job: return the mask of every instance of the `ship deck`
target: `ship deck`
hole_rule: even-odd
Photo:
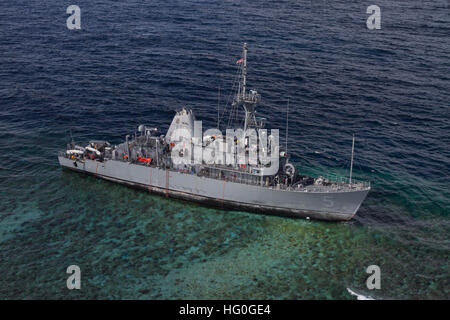
[[[313,184],[305,186],[295,187],[285,185],[281,183],[277,185],[266,185],[261,177],[251,173],[251,168],[232,168],[222,165],[203,165],[200,167],[207,169],[207,173],[200,174],[202,176],[217,180],[257,186],[268,189],[293,192],[312,193],[329,193],[348,192],[370,190],[370,182],[360,181],[353,179],[351,184],[347,177],[341,177],[334,175],[328,175],[322,176],[326,185],[321,185]],[[158,168],[173,172],[183,173],[184,174],[200,176],[199,172],[193,171],[193,167],[181,169],[171,168],[164,168],[155,164],[144,163],[137,161],[129,161],[132,163],[140,166]],[[98,159],[94,160],[103,163],[110,161],[130,162],[125,160],[115,159],[109,159],[105,158],[102,162]],[[58,156],[69,158],[65,152],[61,151]]]

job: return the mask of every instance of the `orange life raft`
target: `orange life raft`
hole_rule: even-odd
[[[146,163],[150,163],[152,160],[152,158],[148,157],[149,158],[145,158],[138,156],[137,159],[138,161]]]

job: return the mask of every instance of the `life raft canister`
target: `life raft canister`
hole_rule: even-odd
[[[150,163],[152,160],[152,158],[148,157],[149,158],[145,158],[138,156],[137,159],[138,161],[146,163]]]

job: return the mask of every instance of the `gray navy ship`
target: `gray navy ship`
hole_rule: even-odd
[[[242,57],[236,62],[239,66],[234,87],[229,120],[233,118],[233,127],[228,123],[227,133],[224,137],[219,130],[219,118],[217,128],[202,131],[201,122],[197,121],[192,110],[184,107],[177,111],[166,134],[160,135],[157,128],[140,125],[135,135],[127,135],[124,142],[118,145],[113,145],[106,141],[94,140],[83,146],[72,143],[68,144],[66,150],[58,152],[58,160],[62,167],[151,192],[178,199],[203,203],[210,206],[233,210],[241,210],[268,214],[336,221],[349,220],[355,215],[370,190],[370,182],[352,180],[354,140],[353,141],[349,178],[328,178],[321,176],[315,178],[301,174],[289,160],[288,153],[280,148],[278,133],[272,130],[270,136],[265,128],[266,119],[256,116],[256,107],[261,98],[257,91],[246,89],[247,65],[247,45],[244,43]],[[241,118],[235,115],[241,110]]]

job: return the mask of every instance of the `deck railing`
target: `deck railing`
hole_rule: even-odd
[[[349,177],[345,177],[334,174],[329,174],[322,176],[324,183],[331,183],[328,185],[311,185],[300,187],[287,186],[283,184],[267,186],[269,188],[290,191],[319,192],[345,191],[358,190],[364,190],[370,188],[370,182],[352,178],[352,182],[350,185]],[[225,168],[221,166],[213,165],[204,167],[210,170],[200,175],[205,177],[220,180],[224,180],[243,184],[252,185],[265,186],[265,180],[261,181],[261,177],[257,175],[251,175],[248,167],[244,168]],[[177,169],[173,168],[165,169],[175,172],[190,174],[194,174],[192,167],[184,169]],[[58,155],[66,158],[70,158],[65,151],[59,151]],[[155,167],[155,163],[149,164],[138,162],[134,162],[135,164]],[[114,159],[117,161],[128,162],[124,159]]]

